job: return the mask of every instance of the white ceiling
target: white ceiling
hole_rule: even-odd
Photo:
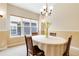
[[[46,4],[44,3],[11,3],[11,4],[24,9],[29,10],[36,13],[40,14],[40,9]],[[48,3],[48,6],[53,6],[53,3]]]

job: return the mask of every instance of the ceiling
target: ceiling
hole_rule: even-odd
[[[9,3],[11,4],[24,9],[29,10],[36,13],[40,14],[40,10],[44,5],[45,7],[45,3]],[[48,3],[48,6],[53,6],[53,3]]]

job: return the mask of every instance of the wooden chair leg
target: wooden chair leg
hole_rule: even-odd
[[[68,51],[67,56],[69,56],[69,52]]]

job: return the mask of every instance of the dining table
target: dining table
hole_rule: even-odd
[[[34,45],[39,45],[37,46],[45,52],[45,56],[62,56],[66,48],[67,42],[68,40],[61,37],[55,36],[51,36],[49,35],[48,37],[44,35],[34,35],[36,36],[32,36],[33,44]]]

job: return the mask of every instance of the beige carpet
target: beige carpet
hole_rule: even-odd
[[[16,46],[11,48],[5,49],[7,50],[0,51],[0,56],[26,56],[26,46],[24,45],[19,45],[21,46]],[[74,51],[72,49],[70,52],[70,56],[77,56],[75,55],[77,54],[74,55]]]
[[[0,56],[25,56],[26,54],[26,46],[25,45],[22,45],[18,46],[6,49],[7,50],[0,51]]]

